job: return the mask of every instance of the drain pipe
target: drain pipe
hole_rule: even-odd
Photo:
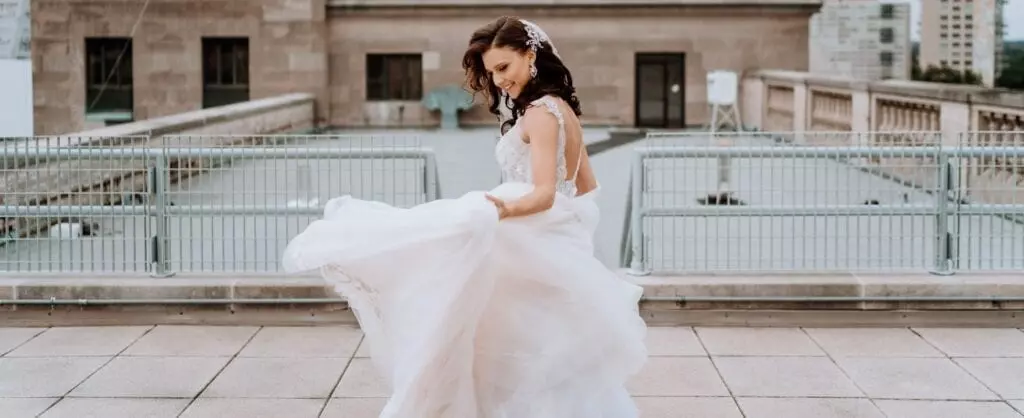
[[[1024,296],[804,296],[651,296],[640,298],[641,302],[695,303],[756,302],[775,302],[798,303],[814,302],[823,303],[855,303],[886,302],[924,303],[959,302],[984,302],[999,303],[1024,302]],[[64,305],[93,306],[139,305],[286,305],[346,304],[348,300],[341,298],[305,298],[247,299],[65,299],[49,298],[51,299],[0,299],[0,306],[8,305],[15,306],[51,306]]]
[[[652,296],[642,298],[641,301],[654,302],[695,303],[722,302],[849,302],[853,303],[866,302],[995,302],[1024,302],[1024,296],[880,296],[697,296],[693,297],[681,296]]]
[[[85,306],[90,305],[95,306],[118,305],[205,305],[256,304],[281,305],[294,304],[338,304],[347,303],[347,300],[340,298],[307,298],[247,299],[83,299],[63,299],[51,298],[49,299],[0,299],[0,306],[9,305],[17,306],[22,305],[26,306],[33,305],[78,305]]]

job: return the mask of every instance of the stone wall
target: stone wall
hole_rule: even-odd
[[[438,126],[440,116],[427,110],[418,102],[366,102],[366,53],[395,52],[424,54],[424,69],[424,92],[445,84],[463,84],[461,57],[471,31],[505,13],[533,19],[549,32],[572,71],[584,112],[584,124],[634,125],[634,59],[637,52],[686,53],[685,122],[696,126],[707,121],[706,72],[719,68],[742,72],[760,68],[807,70],[809,17],[821,6],[819,0],[774,0],[753,6],[748,2],[707,3],[703,1],[618,3],[573,1],[572,6],[517,3],[456,2],[460,5],[368,2],[356,4],[310,0],[39,0],[32,1],[32,41],[35,125],[37,136],[85,130],[84,46],[86,37],[133,36],[134,120],[140,120],[197,110],[202,106],[202,38],[208,36],[242,36],[250,39],[250,98],[257,99],[298,91],[317,95],[317,119],[342,127],[389,126]],[[480,106],[462,116],[466,124],[494,124],[496,119]]]
[[[779,135],[801,145],[852,146],[942,146],[953,149],[963,146],[1006,150],[1005,154],[992,157],[965,157],[957,159],[951,186],[963,199],[992,204],[1019,204],[1024,201],[1024,158],[1010,154],[1009,147],[1018,146],[1024,127],[1024,93],[978,86],[919,82],[898,80],[872,81],[796,72],[758,71],[750,74],[743,82],[742,114],[746,125]],[[937,165],[929,159],[887,161],[883,158],[881,165],[873,168],[906,182],[929,190],[937,187]]]
[[[129,0],[32,0],[32,48],[35,119],[35,131],[38,136],[80,131],[87,128],[85,121],[85,37],[133,37],[134,120],[142,120],[202,109],[202,38],[210,36],[237,36],[250,38],[250,100],[297,92],[318,93],[317,118],[323,121],[328,113],[326,95],[325,0],[152,0],[148,2]]]
[[[395,125],[399,106],[404,106],[404,119],[397,125],[437,125],[438,115],[426,114],[416,102],[366,103],[365,98],[365,53],[431,53],[440,65],[435,69],[425,69],[423,77],[424,92],[447,83],[463,84],[461,59],[472,31],[503,14],[517,15],[535,21],[550,35],[572,72],[584,112],[583,123],[630,126],[634,124],[635,54],[639,52],[686,53],[686,124],[697,125],[707,122],[710,113],[706,103],[706,75],[709,70],[726,69],[740,72],[760,68],[807,70],[809,17],[816,8],[806,7],[705,7],[536,8],[368,8],[336,9],[328,12],[331,124],[336,126]],[[466,124],[494,124],[496,120],[482,105],[462,116]]]

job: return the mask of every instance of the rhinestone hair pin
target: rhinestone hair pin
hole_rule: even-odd
[[[526,30],[528,38],[527,42],[527,46],[536,53],[539,49],[543,47],[543,43],[546,41],[551,48],[553,53],[558,56],[557,50],[546,33],[536,24],[530,21],[520,19]]]

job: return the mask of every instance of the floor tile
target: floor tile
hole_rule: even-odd
[[[986,400],[997,399],[995,395],[949,359],[925,358],[841,358],[836,361],[866,393],[869,397],[877,399],[927,399],[950,400]]]
[[[0,356],[5,354],[28,341],[35,336],[45,331],[47,328],[0,328]]]
[[[1018,411],[1023,417],[1024,415],[1024,400],[1012,400],[1008,402],[1008,403]]]
[[[360,358],[370,358],[370,349],[368,341],[367,341],[364,336],[361,340],[357,350],[356,349],[355,357]]]
[[[79,327],[51,328],[9,353],[6,357],[55,357],[78,356],[112,356],[118,354],[152,327],[136,326],[111,326],[109,327]]]
[[[7,397],[61,397],[106,363],[110,359],[105,357],[49,357],[47,358],[0,358],[0,398]]]
[[[631,394],[638,397],[657,396],[697,397],[706,396],[728,396],[729,394],[710,359],[703,357],[650,357],[642,370],[627,383],[627,387]]]
[[[87,380],[69,395],[75,397],[142,397],[165,398],[191,398],[198,394],[228,362],[230,358],[222,357],[118,357]]]
[[[870,400],[866,399],[842,398],[741,398],[737,400],[746,418],[886,418]]]
[[[35,417],[44,411],[59,400],[59,398],[0,398],[0,416],[15,418],[28,417]]]
[[[695,331],[709,353],[713,356],[823,356],[826,354],[799,328],[710,328],[698,327]]]
[[[908,328],[817,328],[819,329],[804,329],[827,353],[833,356],[854,357],[942,357],[945,355],[933,347],[922,338]]]
[[[654,326],[647,329],[647,344],[649,355],[654,356],[705,356],[707,355],[700,341],[696,336],[695,332],[689,327],[666,327]]]
[[[347,326],[321,326],[317,327],[264,327],[256,335],[239,353],[239,357],[266,357],[347,358],[353,355],[362,338],[362,332],[357,327]]]
[[[915,331],[922,335],[925,339],[950,356],[955,357],[1024,357],[1024,334],[1018,330],[1006,328],[980,329],[915,328]]]
[[[158,326],[127,349],[124,354],[130,356],[209,356],[213,357],[224,356],[232,356],[238,353],[256,332],[258,327],[198,326]]]
[[[1024,358],[959,358],[954,361],[981,382],[1004,399],[1024,399]]]
[[[323,413],[322,418],[378,418],[380,414],[387,402],[387,398],[335,398],[330,400]]]
[[[889,418],[1021,418],[1021,415],[1005,402],[950,401],[898,400],[877,400],[876,403]]]
[[[230,417],[259,418],[317,418],[327,399],[263,399],[221,398],[198,398],[179,418],[226,418]]]
[[[203,393],[201,397],[224,398],[327,398],[341,377],[349,360],[325,358],[312,359],[272,358],[235,358]]]
[[[722,375],[726,384],[735,396],[758,397],[863,397],[862,393],[828,357],[718,357],[713,359]]]
[[[334,394],[335,397],[386,397],[390,396],[390,387],[386,381],[375,368],[371,360],[367,358],[354,358],[345,371],[343,376]]]
[[[41,418],[176,418],[189,403],[191,399],[147,399],[141,398],[137,399],[119,398],[64,398],[44,414]]]
[[[635,401],[643,418],[744,418],[732,398],[724,397],[709,398],[681,397],[637,397]]]

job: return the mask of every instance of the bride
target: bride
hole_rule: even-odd
[[[593,256],[593,235],[599,216],[595,201],[599,187],[585,151],[579,119],[580,107],[570,74],[545,33],[535,23],[504,16],[474,32],[463,60],[470,89],[488,96],[490,112],[499,115],[499,106],[511,107],[512,119],[504,123],[496,154],[506,182],[487,192],[473,192],[456,199],[441,199],[406,209],[345,196],[327,202],[323,219],[315,222],[290,242],[284,253],[284,268],[290,272],[317,270],[348,300],[362,327],[374,363],[393,390],[380,418],[630,418],[639,416],[624,383],[646,362],[645,325],[637,310],[642,289],[619,278]]]

